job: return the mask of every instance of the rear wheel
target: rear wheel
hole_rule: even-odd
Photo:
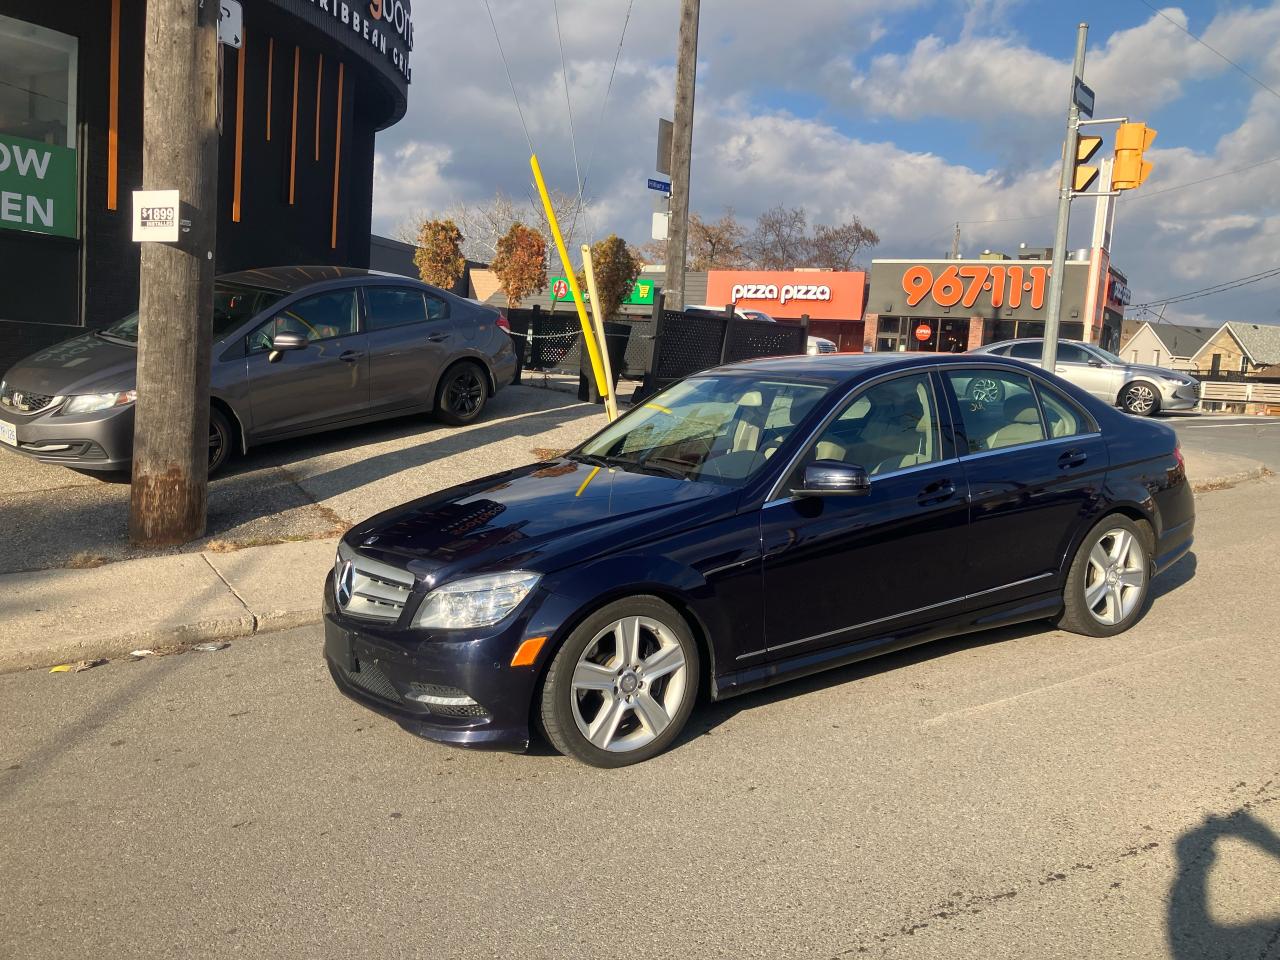
[[[563,754],[597,767],[619,767],[646,760],[667,749],[680,733],[692,711],[697,695],[700,664],[698,647],[683,617],[667,603],[653,596],[635,596],[611,603],[584,620],[570,635],[553,660],[544,683],[541,701],[542,726],[553,746]]]
[[[447,424],[458,426],[470,423],[479,417],[487,398],[487,384],[485,374],[474,362],[466,361],[453,366],[447,370],[438,387],[435,408],[437,418]]]
[[[1106,517],[1090,531],[1079,548],[1070,569],[1064,591],[1064,610],[1057,624],[1063,629],[1088,636],[1105,637],[1124,632],[1142,617],[1150,584],[1153,538],[1150,526],[1117,514]]]
[[[1139,381],[1128,385],[1121,394],[1121,407],[1128,413],[1139,416],[1150,416],[1158,412],[1160,405],[1159,394],[1153,386],[1147,383]]]
[[[224,467],[234,453],[235,434],[227,417],[216,407],[210,409],[209,424],[209,456],[208,475],[212,476]]]

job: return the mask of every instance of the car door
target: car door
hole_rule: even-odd
[[[971,607],[1018,599],[1057,588],[1062,562],[1073,539],[1099,502],[1109,460],[1106,446],[1096,424],[1083,408],[1043,380],[1011,369],[949,367],[941,376],[956,428],[956,439],[971,504],[968,564],[963,582]],[[968,388],[972,379],[996,387],[977,392]]]
[[[1079,345],[1062,342],[1058,346],[1056,369],[1057,375],[1095,396],[1110,402],[1114,400],[1115,394],[1110,385],[1111,371],[1101,361]]]
[[[963,480],[946,425],[940,420],[936,380],[926,371],[888,377],[856,391],[797,461],[779,494],[761,510],[766,640],[770,657],[781,658],[866,639],[885,637],[888,645],[896,629],[942,617],[962,604],[968,508]],[[836,460],[862,466],[870,473],[870,491],[860,496],[793,496],[807,465],[818,460]]]
[[[246,366],[252,422],[251,435],[257,438],[270,438],[355,418],[366,412],[369,401],[368,353],[365,333],[360,331],[357,289],[353,286],[324,291],[293,301],[248,335],[246,346]],[[304,349],[276,352],[271,349],[273,337],[279,333],[297,333],[307,337]]]
[[[447,301],[419,288],[370,284],[364,288],[369,348],[371,406],[378,410],[432,406],[437,381],[449,357],[458,348],[457,324]]]

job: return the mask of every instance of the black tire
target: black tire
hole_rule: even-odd
[[[587,617],[570,635],[554,656],[543,683],[540,699],[540,718],[543,731],[554,748],[564,755],[596,767],[614,768],[642,762],[666,750],[681,733],[697,701],[700,675],[700,658],[697,644],[684,618],[669,604],[654,596],[639,595],[612,602]],[[616,685],[613,694],[582,692],[575,688],[573,677],[581,659],[611,624],[632,617],[655,622],[665,629],[665,637],[676,645],[683,656],[678,705],[664,701],[664,706],[674,706],[665,727],[648,741],[631,749],[625,746],[625,739],[651,735],[640,717],[639,709],[622,706]],[[617,735],[610,738],[624,742],[612,750],[594,745],[579,726],[578,717],[592,705],[585,701],[594,696],[600,699],[601,712],[608,706],[606,698],[613,696],[624,718],[616,725]],[[659,689],[666,678],[650,682],[649,696],[662,699],[672,688]],[[645,691],[645,681],[641,680],[637,698]],[[611,671],[616,663],[601,665]],[[677,679],[673,672],[668,683]]]
[[[966,390],[966,399],[971,402],[978,403],[1002,403],[1005,398],[1005,391],[1003,383],[998,378],[977,374],[970,381]]]
[[[435,416],[444,423],[455,426],[466,425],[478,419],[485,405],[488,394],[488,386],[485,371],[474,361],[462,361],[449,368],[442,377],[437,389],[435,404]]]
[[[1122,391],[1120,397],[1120,406],[1126,412],[1136,416],[1152,416],[1160,411],[1160,392],[1149,383],[1142,381],[1136,381],[1127,385]]]
[[[1070,632],[1093,637],[1113,636],[1128,630],[1145,615],[1153,570],[1154,538],[1150,525],[1145,522],[1137,522],[1121,514],[1111,514],[1099,521],[1084,538],[1073,559],[1064,587],[1063,610],[1057,621],[1057,627]],[[1133,571],[1118,570],[1116,580],[1112,581],[1124,596],[1123,605],[1131,608],[1112,622],[1098,612],[1097,605],[1109,610],[1105,596],[1109,587],[1097,579],[1100,573],[1105,579],[1107,570],[1099,571],[1097,562],[1090,563],[1096,547],[1109,556],[1116,551],[1110,549],[1115,543],[1112,533],[1125,531],[1132,536],[1141,554],[1141,562],[1129,565],[1141,569],[1142,583],[1132,595],[1123,575]],[[1101,588],[1097,602],[1090,604],[1090,593]]]
[[[234,456],[237,439],[237,435],[228,418],[217,407],[210,408],[209,427],[209,457],[208,474],[210,478],[223,469]]]

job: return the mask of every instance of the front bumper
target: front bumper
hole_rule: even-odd
[[[62,415],[58,411],[61,407],[32,414],[22,414],[0,407],[0,419],[14,428],[17,444],[0,443],[0,449],[13,451],[43,462],[67,466],[82,470],[115,471],[126,469],[131,464],[134,420],[134,404],[128,404],[108,410],[84,415]]]
[[[325,659],[337,688],[349,698],[392,720],[414,735],[446,744],[476,748],[521,751],[529,748],[531,706],[542,659],[530,667],[514,668],[509,665],[514,652],[531,629],[530,614],[524,613],[490,635],[426,639],[421,632],[401,630],[349,617],[336,608],[329,577],[324,592]],[[483,711],[483,715],[461,716],[409,698],[411,694],[433,686],[454,688],[470,696]]]
[[[1176,411],[1194,409],[1199,401],[1199,384],[1184,385],[1176,384],[1161,384],[1161,409],[1167,411]]]

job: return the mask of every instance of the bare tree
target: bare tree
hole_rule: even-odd
[[[732,208],[728,208],[718,220],[711,222],[705,220],[696,213],[691,215],[689,222],[688,255],[690,269],[701,271],[738,268],[742,264],[747,236],[745,228],[739,223]]]
[[[529,224],[541,234],[549,248],[552,242],[550,230],[541,202],[533,195],[521,200],[499,192],[485,201],[458,201],[439,213],[415,212],[396,231],[396,239],[415,244],[423,222],[446,219],[456,223],[465,238],[461,252],[469,260],[489,264],[497,257],[499,242],[516,223]],[[580,235],[586,228],[591,214],[589,202],[584,198],[552,189],[549,196],[567,246],[572,244],[574,234]]]
[[[811,253],[811,243],[808,233],[807,215],[803,207],[789,208],[778,205],[760,214],[751,233],[746,239],[744,252],[752,267],[763,270],[781,270],[808,265]]]
[[[840,271],[858,269],[857,259],[860,252],[879,244],[879,236],[855,216],[850,221],[836,226],[819,225],[815,228],[810,244],[810,266],[828,268]]]

